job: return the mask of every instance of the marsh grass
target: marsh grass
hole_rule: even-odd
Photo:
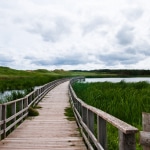
[[[70,105],[70,107],[66,107],[65,110],[64,115],[65,113],[65,115],[69,121],[74,121],[75,119],[73,111],[71,107]]]
[[[8,91],[8,93],[0,98],[0,103],[3,103],[18,99],[23,97],[29,93],[33,91],[33,88],[27,88],[29,89],[21,90],[16,90]]]
[[[80,98],[87,103],[117,117],[118,118],[124,121],[133,125],[137,125],[138,127],[142,125],[142,117],[141,119],[142,112],[150,112],[150,100],[149,102],[150,96],[150,84],[146,82],[128,83],[122,81],[118,83],[105,82],[99,83],[77,83],[73,85],[73,87],[75,91],[79,98]]]
[[[42,75],[35,75],[37,76],[33,75],[35,76],[19,77],[9,77],[2,79],[0,79],[0,93],[4,93],[6,91],[12,91],[11,94],[7,95],[6,96],[1,98],[0,96],[0,103],[2,103],[14,100],[22,97],[26,95],[34,90],[34,87],[43,85],[56,79],[62,78],[58,76]],[[22,92],[19,91],[24,91]]]
[[[127,83],[124,81],[122,81],[118,83],[105,82],[89,83],[74,83],[73,87],[78,97],[80,98],[88,104],[100,109],[124,121],[136,127],[140,130],[141,130],[142,126],[142,112],[150,112],[150,85],[149,83],[144,81],[135,83]],[[115,136],[117,131],[114,131],[114,129],[108,125],[108,129],[110,133],[108,135],[108,140],[113,142],[114,143],[112,143],[108,145],[112,145],[111,147],[116,146],[116,142],[117,140]],[[137,145],[137,149],[141,149],[139,145]],[[138,136],[137,139],[138,141]],[[110,147],[108,148],[111,149]]]
[[[36,108],[32,107],[29,107],[28,112],[28,116],[38,116],[39,114],[39,113]]]

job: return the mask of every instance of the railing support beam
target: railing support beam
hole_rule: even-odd
[[[119,132],[119,150],[136,150],[136,144],[135,137],[135,133],[131,134],[126,134],[120,131]]]
[[[87,125],[87,108],[83,106],[82,107],[82,118],[83,122]]]
[[[88,110],[88,121],[87,119],[88,123],[88,126],[91,132],[94,133],[94,113],[92,111]]]
[[[2,133],[2,138],[3,140],[6,136],[6,130],[5,132],[6,126],[6,118],[7,112],[6,108],[7,106],[6,105],[2,105],[2,119],[4,122],[2,126],[3,134]]]
[[[19,103],[19,110],[20,112],[23,108],[23,98]],[[19,117],[22,117],[23,116],[23,112],[22,115],[21,113]],[[21,120],[21,124],[23,121],[24,120]]]
[[[107,143],[106,128],[106,121],[99,116],[97,116],[97,135],[99,143],[101,144],[104,149],[105,150],[107,150]]]
[[[15,101],[12,105],[11,103],[11,115],[12,117],[15,113],[16,115],[16,103]],[[14,123],[16,121],[16,117],[13,119],[12,119],[11,123]],[[16,124],[12,129],[13,131],[16,127]]]
[[[0,105],[0,121],[2,121],[2,105]],[[2,135],[0,133],[0,141],[2,139]],[[2,128],[0,124],[0,132]]]

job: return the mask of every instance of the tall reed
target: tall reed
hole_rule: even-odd
[[[127,83],[124,81],[122,81],[118,83],[105,82],[89,83],[77,83],[73,84],[73,87],[78,97],[80,98],[88,104],[98,108],[122,120],[140,129],[141,129],[142,125],[142,112],[150,112],[150,85],[149,83],[144,81],[135,83]],[[114,137],[114,141],[116,141],[115,139]]]

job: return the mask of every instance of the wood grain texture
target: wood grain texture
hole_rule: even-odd
[[[49,92],[42,100],[39,104],[42,108],[38,109],[40,115],[36,117],[31,117],[26,119],[21,125],[17,127],[15,131],[11,133],[8,137],[1,141],[0,142],[0,150],[34,150],[32,149],[41,150],[86,150],[86,147],[81,136],[80,135],[78,128],[75,121],[68,121],[65,116],[64,113],[65,108],[69,106],[68,87],[69,81],[68,81],[59,85]]]

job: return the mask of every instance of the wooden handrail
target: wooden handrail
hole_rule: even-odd
[[[35,106],[48,92],[59,84],[64,82],[70,80],[70,78],[65,78],[61,79],[55,80],[42,86],[39,88],[33,91],[24,97],[19,99],[4,103],[5,104],[0,104],[0,140],[4,139],[7,135],[15,129],[17,125],[18,125],[27,117],[28,113],[28,108],[31,106]]]
[[[65,79],[61,79],[48,83],[44,85],[32,92],[27,95],[23,98],[2,104],[0,104],[0,140],[5,138],[8,134],[9,133],[13,131],[16,127],[18,125],[27,117],[28,113],[28,109],[31,105],[35,105],[52,89],[59,84],[68,80],[70,80],[69,88],[69,92],[70,100],[76,119],[79,126],[81,130],[82,135],[86,142],[89,149],[94,150],[93,143],[97,149],[102,150],[106,150],[107,148],[107,139],[106,124],[107,122],[111,124],[117,128],[119,132],[119,149],[122,150],[135,150],[135,135],[137,131],[138,133],[138,129],[128,124],[109,114],[96,108],[86,104],[82,100],[78,98],[72,88],[72,83],[78,80],[81,80],[85,78],[81,77],[78,77],[80,78],[72,78],[71,80],[67,78]],[[97,126],[97,135],[95,135],[94,130],[95,123]],[[95,122],[95,115],[97,118],[96,124]]]
[[[94,144],[97,149],[100,150],[107,150],[107,131],[106,124],[107,122],[111,124],[118,129],[119,135],[119,150],[135,150],[136,148],[135,134],[138,132],[138,129],[130,125],[111,115],[101,110],[86,104],[82,100],[77,97],[72,87],[72,83],[78,80],[78,78],[74,79],[71,80],[69,86],[69,92],[70,100],[76,119],[79,126],[81,130],[81,132],[89,149],[94,149],[93,144]],[[96,125],[97,127],[97,135],[95,135],[94,130],[94,126]],[[97,123],[94,118],[96,115],[97,119]]]

